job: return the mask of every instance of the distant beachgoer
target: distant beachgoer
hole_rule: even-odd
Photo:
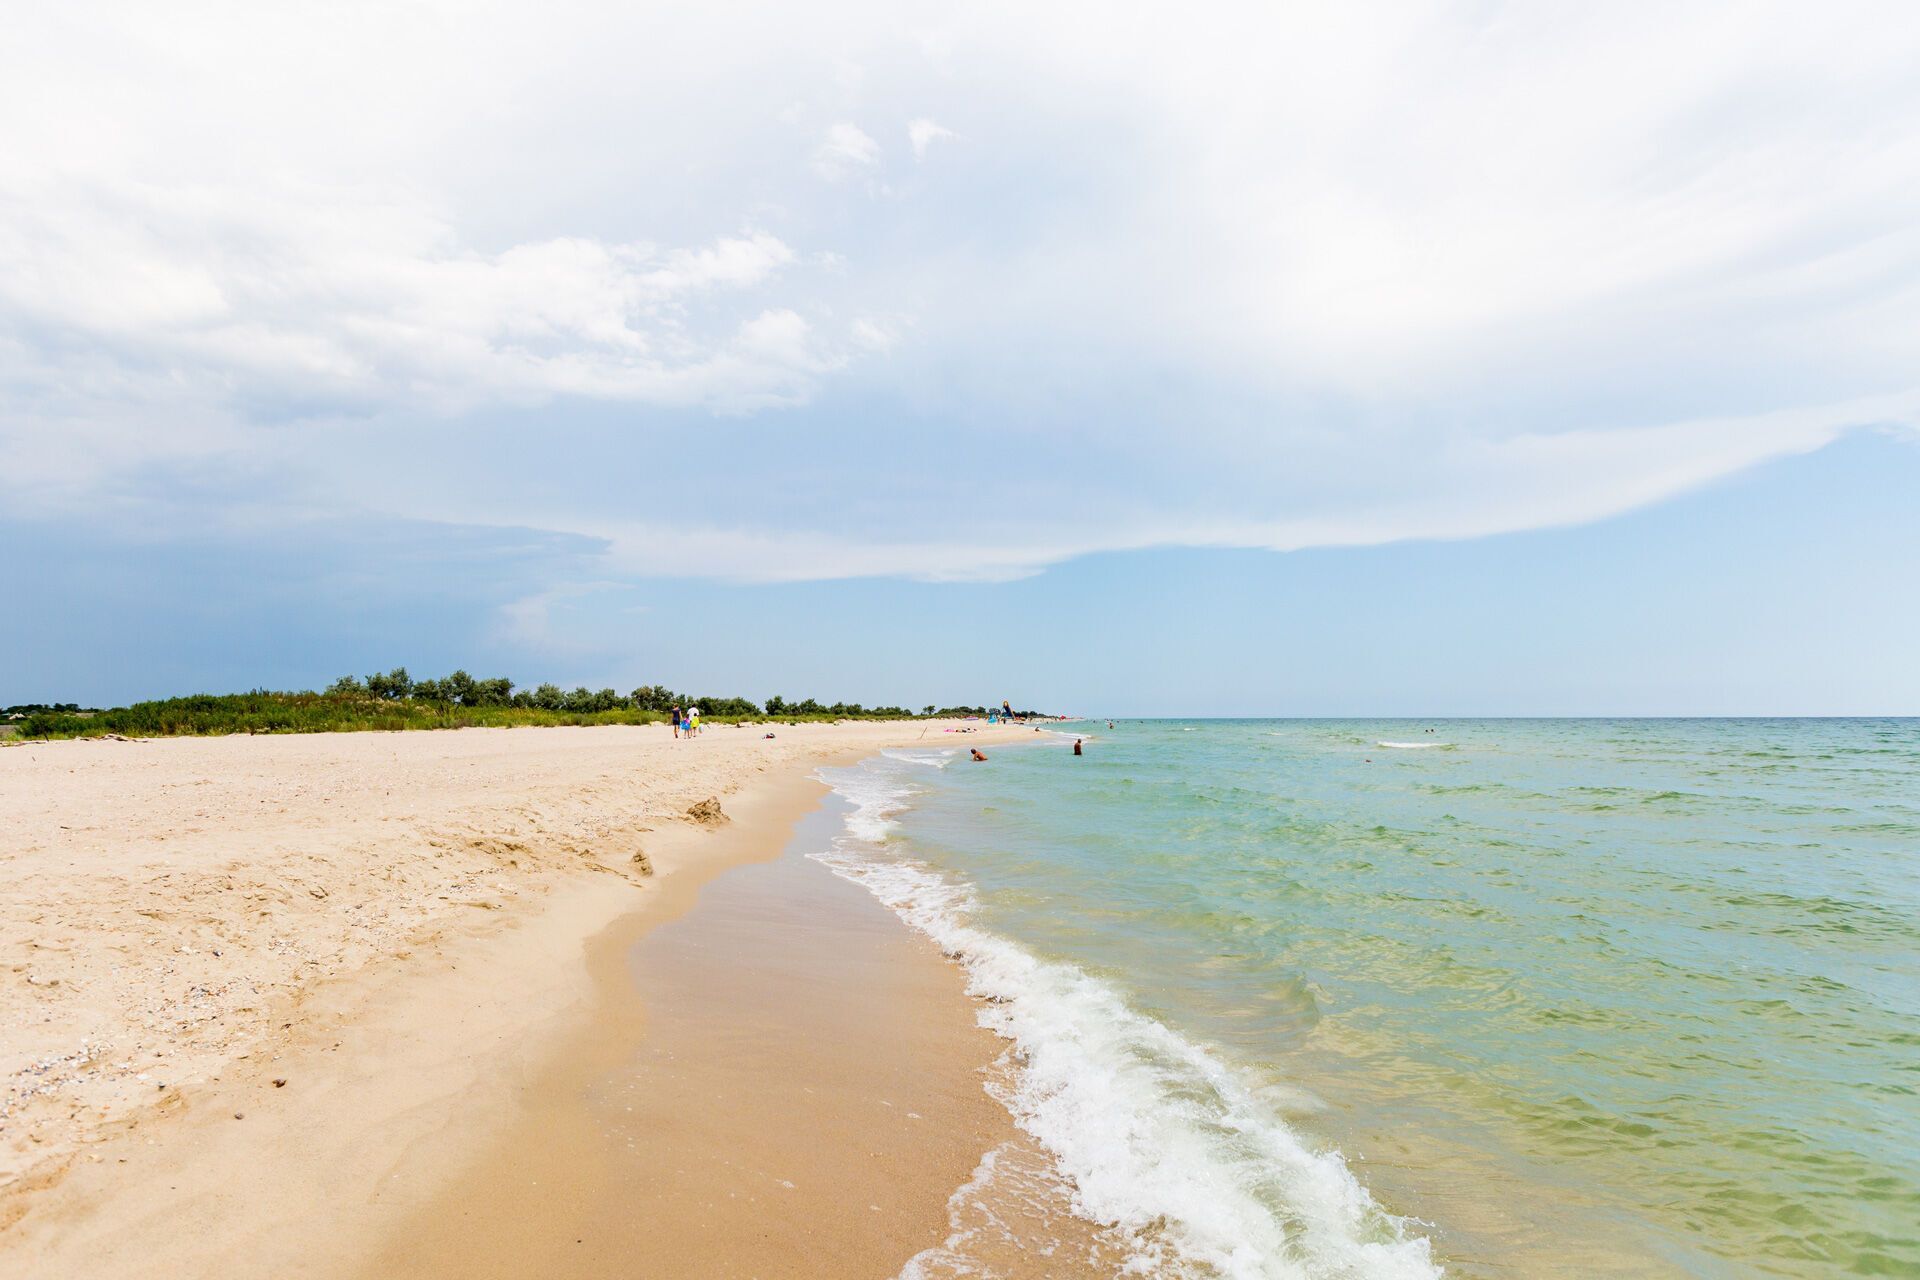
[[[701,728],[701,712],[699,706],[691,706],[688,712],[688,723],[690,735],[697,735]]]
[[[1011,720],[1013,715],[1011,709],[1009,700],[1003,700],[1002,709],[1002,713],[1003,719]]]
[[[681,735],[680,731],[682,721],[680,709],[676,703],[671,709],[670,715],[674,738],[678,739]]]
[[[974,762],[984,762],[989,758],[978,748],[971,749],[971,757]]]
[[[1107,723],[1107,726],[1110,730],[1116,727],[1113,721],[1109,720]]]
[[[1083,756],[1083,751],[1082,740],[1076,737],[1073,747],[1073,754],[1076,756]]]

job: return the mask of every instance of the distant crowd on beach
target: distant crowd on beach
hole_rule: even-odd
[[[690,706],[683,711],[677,704],[670,709],[670,718],[675,738],[685,737],[692,738],[699,735],[701,731],[701,709],[696,705]]]
[[[1036,721],[1065,722],[1072,718],[1065,715],[1046,715],[1032,711],[1016,713],[1011,707],[1010,700],[1004,700],[998,709],[988,709],[986,718],[989,724],[999,723],[1008,724],[1026,724]]]
[[[1024,724],[1038,720],[1065,722],[1074,718],[1063,715],[1048,716],[1035,713],[1014,713],[1008,700],[1003,700],[999,709],[988,711],[987,724]],[[1072,742],[1072,755],[1082,758],[1085,754],[1085,738],[1077,735]],[[984,762],[989,758],[978,748],[972,748],[970,752],[971,759],[976,762]],[[949,732],[973,732],[971,728],[963,727],[957,730],[949,729]],[[1108,729],[1114,729],[1115,723],[1109,719],[1106,723]],[[1037,723],[1032,729],[1036,734],[1043,731]]]

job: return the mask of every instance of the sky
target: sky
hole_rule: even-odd
[[[1920,8],[1896,3],[1180,5],[620,5],[616,4],[49,5],[11,18],[0,75],[0,700],[106,703],[189,691],[311,686],[393,665],[577,684],[885,702],[1014,702],[1098,714],[1920,714],[1920,98]]]

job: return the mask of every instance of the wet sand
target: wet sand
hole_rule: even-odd
[[[1015,1137],[1010,1117],[983,1089],[984,1073],[1003,1045],[976,1025],[958,971],[866,894],[803,855],[838,830],[837,812],[812,812],[781,857],[724,872],[701,889],[688,914],[661,924],[629,920],[603,938],[593,962],[603,993],[594,1017],[529,1087],[520,1118],[467,1173],[397,1231],[365,1276],[605,1276],[617,1274],[736,1276],[894,1275],[914,1254],[939,1245],[950,1231],[946,1200],[969,1178],[984,1152]]]

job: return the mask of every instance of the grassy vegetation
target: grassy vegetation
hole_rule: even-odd
[[[415,681],[400,669],[364,679],[345,677],[324,692],[279,692],[259,690],[243,694],[186,696],[76,714],[77,708],[43,707],[10,726],[21,739],[337,732],[554,725],[646,724],[666,721],[669,707],[701,706],[707,723],[835,721],[841,719],[906,719],[916,714],[903,708],[769,698],[765,708],[744,698],[680,696],[661,686],[645,686],[623,696],[610,689],[563,691],[550,684],[517,692],[507,678],[476,680],[460,671],[442,680]],[[967,714],[975,708],[948,708],[940,714]],[[931,704],[919,714],[934,714]]]
[[[456,728],[478,726],[633,724],[665,721],[664,713],[625,708],[596,711],[572,711],[508,705],[470,706],[444,702],[376,699],[307,692],[254,692],[245,694],[192,696],[145,702],[102,711],[86,717],[62,713],[39,713],[17,723],[20,738],[74,738],[117,734],[130,737],[248,733],[296,733]]]

